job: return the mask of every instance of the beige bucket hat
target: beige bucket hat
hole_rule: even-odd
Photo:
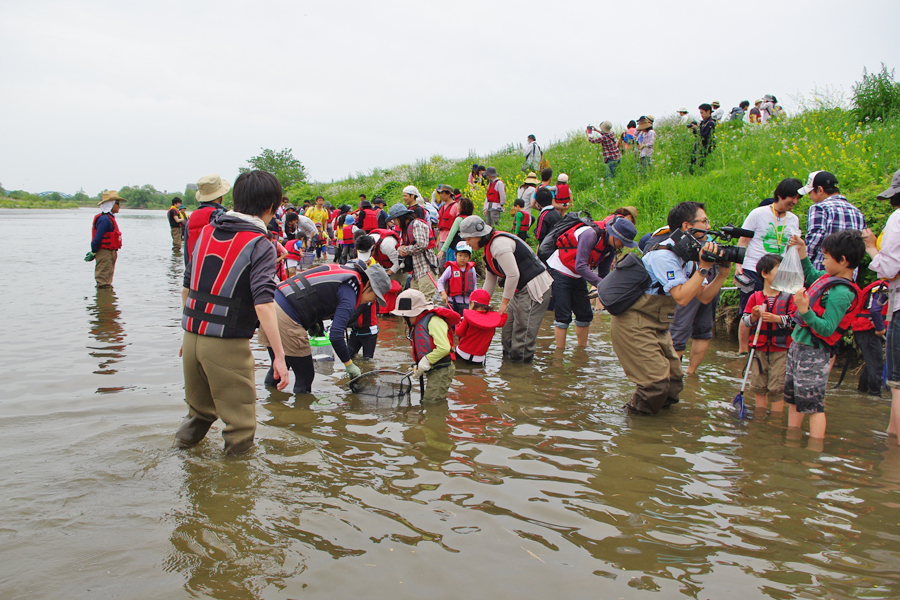
[[[101,201],[97,203],[97,206],[100,206],[106,202],[113,201],[118,201],[119,203],[123,203],[128,202],[118,194],[117,190],[109,190],[102,193]]]
[[[403,292],[396,297],[396,308],[390,313],[398,316],[415,318],[423,312],[427,310],[432,310],[434,307],[433,303],[429,302],[421,291],[411,289]]]
[[[205,202],[214,200],[225,195],[230,190],[230,184],[222,179],[218,174],[209,174],[199,179],[197,183],[198,191],[195,197],[198,202]]]

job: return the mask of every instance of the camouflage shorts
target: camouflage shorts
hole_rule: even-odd
[[[798,413],[824,413],[824,404],[829,372],[829,365],[832,353],[827,349],[817,348],[794,342],[788,351],[784,391],[784,401],[795,406]]]

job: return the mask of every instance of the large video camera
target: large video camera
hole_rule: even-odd
[[[701,258],[701,250],[703,260],[714,263],[743,263],[746,253],[746,247],[723,245],[722,242],[728,242],[738,238],[745,237],[752,238],[755,232],[730,225],[717,230],[713,229],[707,230],[692,228],[686,233],[677,231],[671,236],[675,244],[676,252],[686,260],[696,261]],[[718,244],[722,255],[702,250],[703,245],[707,242],[698,240],[693,234],[697,232],[702,233],[715,239]]]

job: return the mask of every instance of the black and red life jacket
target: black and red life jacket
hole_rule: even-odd
[[[348,225],[344,225],[342,229],[342,243],[345,245],[354,245],[353,224]]]
[[[257,243],[269,243],[267,237],[261,230],[245,231],[225,231],[208,225],[201,232],[195,246],[188,299],[183,311],[182,328],[189,332],[204,336],[228,338],[252,338],[258,323],[250,283],[251,255]]]
[[[415,241],[411,231],[414,222],[418,221],[426,225],[429,237],[428,242],[427,249],[430,250],[436,247],[437,243],[433,228],[425,220],[416,218],[406,228],[403,232],[401,243],[404,245],[414,245]]]
[[[331,263],[313,268],[288,278],[277,286],[277,290],[301,319],[301,324],[313,335],[320,334],[323,330],[322,321],[332,318],[337,307],[337,288],[347,282],[356,293],[358,299],[354,308],[358,308],[361,292],[368,281],[364,271],[352,263],[341,265]]]
[[[499,193],[496,189],[496,185],[499,180],[499,178],[491,181],[487,189],[486,194],[486,198],[485,202],[489,203],[500,204],[500,197]]]
[[[525,210],[521,211],[522,216],[522,220],[517,232],[519,234],[525,233],[529,230],[533,220],[533,218],[529,210]]]
[[[186,259],[190,260],[196,241],[199,237],[200,233],[205,226],[209,224],[214,213],[226,210],[219,203],[201,203],[199,208],[192,212],[188,220],[186,234]]]
[[[861,291],[855,283],[847,279],[825,274],[813,283],[807,291],[810,302],[810,309],[820,318],[825,311],[825,307],[822,303],[825,292],[836,285],[848,285],[855,293],[854,300],[835,330],[831,335],[824,337],[817,333],[805,323],[801,322],[801,327],[807,327],[814,336],[830,347],[834,346],[848,328],[859,312]]]
[[[452,211],[453,206],[458,203],[454,200],[452,201],[441,205],[438,210],[438,221],[437,226],[440,231],[449,231],[452,227],[456,217]]]
[[[484,255],[485,267],[502,281],[506,280],[506,274],[502,272],[499,264],[493,257],[491,251],[491,244],[499,237],[506,237],[515,241],[514,257],[520,272],[520,276],[516,290],[518,292],[525,289],[526,284],[547,270],[528,245],[515,235],[494,229],[488,237],[488,240],[484,247]]]
[[[368,208],[361,208],[358,213],[358,227],[368,233],[372,232],[374,230],[378,229],[379,225],[378,220],[378,209]]]
[[[851,329],[856,332],[871,330],[876,327],[870,317],[872,306],[872,298],[873,294],[886,292],[888,283],[887,280],[879,279],[873,282],[861,290],[860,297],[860,312],[851,324]],[[886,302],[882,309],[882,315],[886,316],[888,307]]]
[[[122,246],[122,237],[115,218],[111,213],[98,213],[94,218],[92,222],[92,232],[91,236],[92,240],[96,235],[97,224],[98,220],[101,216],[106,215],[111,221],[113,226],[113,230],[105,233],[101,240],[100,249],[119,250]]]
[[[756,351],[766,352],[776,350],[788,350],[792,342],[791,333],[792,329],[775,323],[763,322],[755,345]],[[779,292],[771,304],[769,299],[761,290],[755,293],[762,295],[764,301],[760,303],[767,311],[779,316],[788,316],[790,312],[790,304],[793,296],[786,292]]]
[[[370,333],[372,327],[378,325],[378,310],[377,303],[372,302],[363,306],[360,314],[357,320],[353,325],[353,329],[366,333]]]
[[[418,363],[421,359],[434,350],[436,346],[428,330],[428,325],[431,319],[436,315],[446,321],[448,326],[448,338],[452,351],[431,367],[437,369],[446,367],[456,358],[454,346],[454,328],[459,322],[461,317],[456,312],[444,307],[437,306],[430,310],[423,311],[416,319],[409,336],[411,342],[414,361]]]
[[[568,183],[558,183],[556,187],[557,191],[556,192],[555,200],[557,203],[565,205],[569,203],[571,199],[570,189]]]
[[[579,237],[574,234],[588,225],[584,223],[579,223],[573,226],[557,239],[556,244],[560,261],[572,272],[576,272],[577,241]],[[605,254],[616,252],[612,247],[606,245],[607,239],[605,232],[607,223],[603,221],[595,221],[594,224],[598,239],[597,243],[591,250],[589,257],[589,267],[592,269],[596,267]]]
[[[300,262],[303,258],[302,243],[300,240],[289,240],[284,246],[287,253],[284,260],[289,259]]]
[[[465,269],[461,269],[455,261],[448,261],[445,266],[451,269],[450,277],[447,286],[447,293],[450,298],[458,296],[469,297],[474,290],[474,287],[470,286],[470,279],[469,274],[474,268],[473,262],[468,262]]]
[[[391,260],[381,249],[381,246],[384,240],[388,237],[394,238],[399,245],[400,237],[394,230],[382,229],[375,229],[369,233],[378,235],[379,239],[377,240],[373,249],[372,256],[376,262],[386,269],[393,267]]]

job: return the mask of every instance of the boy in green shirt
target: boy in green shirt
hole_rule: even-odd
[[[824,272],[814,269],[808,257],[805,242],[798,236],[793,236],[789,244],[797,247],[802,263],[806,288],[800,289],[794,296],[799,322],[792,335],[793,343],[788,351],[784,394],[786,403],[790,404],[788,426],[799,429],[806,414],[810,414],[810,437],[824,439],[826,427],[824,404],[831,359],[835,346],[859,310],[859,289],[853,281],[853,273],[866,253],[860,230],[843,230],[828,236],[822,243],[821,250],[824,256]]]

